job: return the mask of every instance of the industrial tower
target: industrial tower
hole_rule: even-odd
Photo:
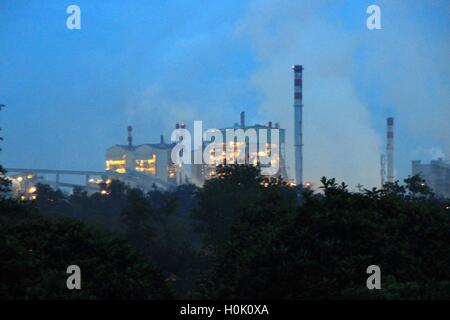
[[[394,170],[394,119],[393,117],[389,117],[388,119],[387,117],[387,182],[392,183],[393,183],[395,179]]]
[[[303,107],[302,96],[302,75],[303,67],[300,65],[295,65],[291,68],[294,70],[294,130],[295,134],[294,139],[295,161],[295,181],[297,186],[303,186],[303,155],[302,122],[302,111]]]

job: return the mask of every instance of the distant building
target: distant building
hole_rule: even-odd
[[[114,173],[115,177],[134,187],[139,187],[143,189],[148,189],[155,185],[162,188],[168,188],[186,183],[194,183],[201,186],[205,180],[215,176],[217,164],[232,164],[243,157],[244,163],[263,167],[278,168],[272,176],[281,177],[287,180],[287,174],[285,158],[285,129],[281,129],[277,123],[273,127],[271,121],[266,125],[257,125],[245,126],[245,114],[241,112],[241,123],[230,127],[219,129],[224,139],[222,144],[208,155],[211,165],[204,160],[201,164],[188,164],[176,165],[172,160],[171,153],[176,143],[165,143],[162,135],[159,143],[150,143],[137,145],[133,145],[132,126],[128,127],[128,145],[115,145],[107,149],[106,153],[105,166],[106,173]],[[204,141],[201,148],[202,157],[207,146],[212,142]],[[273,134],[272,129],[278,129],[278,141],[273,141]],[[231,130],[236,142],[226,140],[227,135]],[[175,129],[186,129],[185,123],[177,123]],[[249,139],[251,131],[256,137],[256,143]],[[261,163],[263,158],[270,159],[268,164]],[[244,140],[237,139],[237,134],[242,134]],[[193,161],[195,152],[193,149],[192,156]],[[241,143],[245,142],[245,146]]]
[[[256,125],[245,125],[245,115],[242,111],[240,124],[236,123],[233,126],[219,129],[225,139],[228,130],[236,130],[240,129],[247,134],[249,129],[253,129],[256,134],[258,141],[255,145],[251,145],[247,136],[245,141],[245,148],[237,142],[228,141],[224,141],[219,148],[221,152],[213,152],[209,155],[210,159],[214,164],[191,165],[191,178],[193,183],[201,184],[206,180],[216,175],[216,163],[225,164],[227,159],[229,160],[228,164],[232,164],[240,157],[244,156],[244,163],[254,165],[260,164],[261,167],[265,167],[259,162],[262,157],[272,156],[272,160],[270,164],[265,166],[278,166],[278,171],[272,176],[280,176],[287,180],[285,145],[285,129],[281,129],[277,123],[273,126],[271,121],[266,125],[254,124]],[[272,136],[271,129],[277,129],[279,133],[279,142],[272,142]],[[266,134],[267,141],[263,148],[261,148],[259,137]],[[204,142],[202,153],[210,143],[211,142]],[[241,155],[240,147],[245,151],[245,155]],[[272,146],[275,150],[270,150]]]
[[[433,191],[437,196],[443,197],[450,198],[450,161],[446,161],[441,158],[440,159],[431,161],[430,164],[422,164],[421,161],[417,160],[412,161],[412,175],[420,174],[422,178],[424,178],[427,184]]]
[[[129,129],[129,141],[128,145],[115,145],[107,149],[106,153],[105,168],[106,172],[112,172],[119,173],[123,180],[130,185],[147,189],[154,185],[165,188],[171,185],[175,185],[184,182],[184,178],[180,178],[180,172],[173,163],[171,159],[171,151],[175,144],[171,143],[165,143],[162,135],[160,143],[145,144],[137,145],[132,145],[131,126]]]

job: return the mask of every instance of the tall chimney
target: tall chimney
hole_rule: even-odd
[[[393,117],[389,117],[388,119],[387,117],[387,182],[393,183],[395,178],[394,175],[394,119]]]
[[[240,113],[240,124],[243,129],[245,126],[245,113],[244,111]]]
[[[386,182],[386,161],[385,156],[383,153],[380,157],[380,169],[381,183],[381,187],[383,187]]]
[[[133,141],[132,134],[132,130],[133,130],[132,126],[129,125],[128,128],[128,146],[131,147],[132,147],[132,139]]]
[[[295,162],[295,181],[298,186],[303,187],[303,153],[302,130],[302,111],[303,107],[302,94],[302,75],[303,67],[300,65],[295,65],[291,68],[294,70],[294,140]]]
[[[160,144],[164,144],[164,136],[162,135],[160,135]]]

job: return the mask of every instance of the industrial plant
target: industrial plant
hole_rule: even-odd
[[[35,183],[45,183],[57,188],[67,188],[80,187],[92,193],[100,191],[99,183],[118,179],[132,187],[138,187],[146,191],[154,187],[167,190],[182,184],[191,183],[202,186],[205,181],[215,176],[217,164],[234,164],[239,159],[244,159],[243,163],[262,167],[276,165],[277,170],[271,176],[282,178],[293,185],[311,187],[310,182],[304,182],[303,166],[303,65],[293,65],[293,98],[294,130],[293,134],[294,148],[294,177],[289,177],[287,171],[286,146],[286,130],[280,127],[279,123],[255,124],[246,124],[245,112],[241,112],[239,121],[228,127],[217,129],[224,137],[233,132],[233,141],[215,142],[215,148],[209,148],[212,141],[203,141],[198,150],[191,150],[193,158],[196,152],[201,152],[202,157],[206,150],[209,161],[200,163],[173,163],[172,152],[177,143],[166,142],[162,134],[158,143],[146,143],[137,145],[133,143],[133,127],[128,125],[127,144],[117,144],[107,148],[105,155],[105,170],[101,172],[85,171],[13,168],[6,168],[16,191],[23,199],[31,200],[35,198]],[[418,159],[412,162],[412,175],[420,174],[438,197],[450,197],[450,162],[440,159],[424,165]],[[389,116],[386,120],[386,152],[380,156],[380,185],[383,186],[387,183],[394,183],[396,179],[394,160],[394,118]],[[84,180],[85,184],[75,184],[71,182],[61,182],[61,176],[81,176]],[[249,141],[250,132],[256,133],[257,143]],[[175,129],[186,129],[186,123],[175,123]],[[277,133],[277,141],[273,141],[272,134],[275,129]],[[270,158],[269,164],[260,163],[263,158]],[[261,135],[267,135],[263,144],[260,140]],[[244,137],[241,143],[237,138],[238,134]],[[49,174],[55,179],[48,179]]]
[[[269,166],[276,166],[277,170],[271,175],[273,176],[288,179],[286,167],[285,134],[285,129],[280,128],[279,124],[269,121],[267,125],[256,124],[252,125],[247,125],[245,119],[245,112],[241,112],[240,117],[240,123],[235,123],[233,126],[219,129],[220,134],[225,137],[227,134],[232,133],[233,140],[215,144],[214,148],[210,151],[209,156],[208,163],[196,164],[191,165],[191,181],[200,185],[206,180],[216,175],[216,164],[232,164],[241,158],[243,164],[258,165],[262,168]],[[203,142],[201,153],[204,152],[211,142]],[[274,130],[278,130],[278,141],[274,141],[272,136]],[[270,157],[270,164],[261,164],[261,159]],[[255,139],[254,143],[249,141],[250,132],[254,133]],[[267,140],[263,144],[259,139],[264,136]],[[243,138],[241,142],[237,140],[239,133]]]
[[[245,112],[241,112],[240,124],[236,123],[230,127],[218,129],[224,137],[229,131],[241,133],[246,137],[245,146],[241,146],[237,139],[220,143],[216,143],[209,155],[208,163],[194,164],[176,164],[172,161],[171,153],[176,143],[165,143],[162,134],[159,143],[149,143],[137,145],[133,145],[132,126],[128,126],[128,145],[115,145],[107,149],[106,153],[105,168],[106,173],[113,173],[121,180],[133,186],[137,186],[144,189],[148,189],[154,184],[165,188],[190,182],[201,186],[205,180],[215,176],[217,164],[233,164],[239,157],[244,156],[245,164],[265,166],[260,164],[261,158],[271,156],[271,165],[277,164],[278,170],[272,175],[287,179],[285,148],[285,129],[280,128],[278,123],[273,125],[271,121],[266,125],[245,125]],[[267,142],[262,148],[258,140],[252,145],[248,139],[249,130],[254,130],[258,139],[262,134],[267,135]],[[279,130],[278,142],[272,141],[272,130]],[[202,154],[207,149],[211,142],[202,142]],[[186,124],[177,122],[175,129],[186,129]],[[240,154],[243,150],[245,155]],[[193,150],[192,155],[197,151]]]
[[[114,145],[106,150],[105,170],[107,173],[112,172],[119,174],[118,178],[133,186],[148,189],[153,185],[161,186],[165,188],[171,185],[179,184],[183,181],[181,176],[182,172],[175,167],[171,160],[171,151],[175,144],[165,142],[162,135],[159,143],[149,143],[137,145],[133,145],[132,127],[128,126],[128,145]]]

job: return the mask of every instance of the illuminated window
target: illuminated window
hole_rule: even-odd
[[[136,171],[149,174],[155,176],[156,174],[156,156],[154,153],[150,159],[138,160],[136,160]]]
[[[126,160],[106,160],[106,171],[114,171],[118,173],[126,173],[126,167],[125,169]]]
[[[174,164],[170,164],[168,167],[168,178],[171,179],[175,179],[176,177],[176,168]]]

